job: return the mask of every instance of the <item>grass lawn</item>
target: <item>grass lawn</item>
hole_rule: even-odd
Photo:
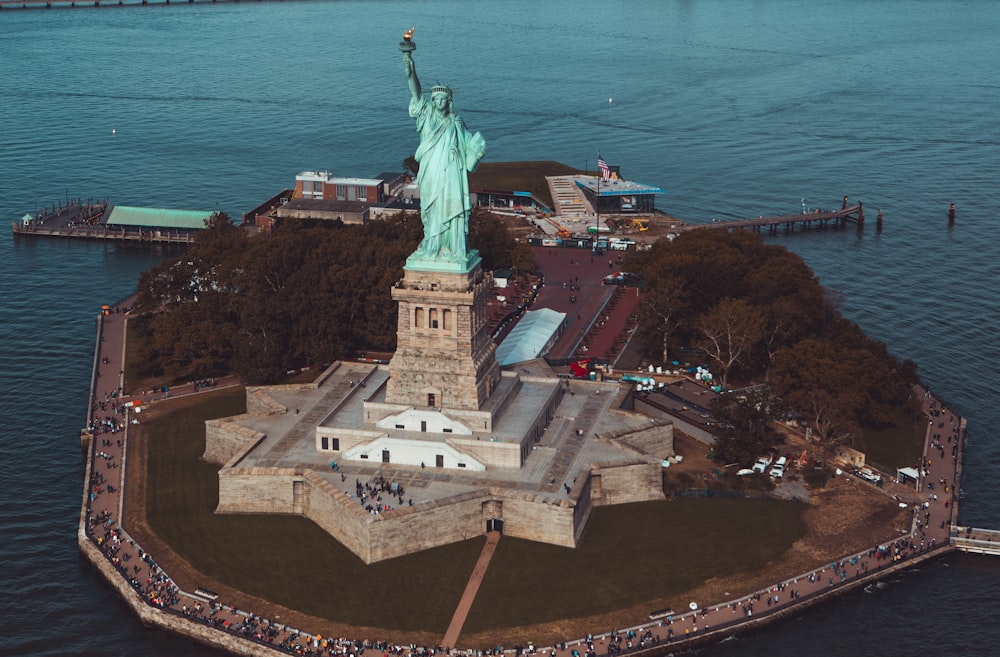
[[[204,447],[204,419],[243,412],[243,391],[208,395],[204,404],[183,408],[143,425],[147,438],[146,510],[149,527],[197,570],[231,587],[311,615],[354,626],[380,627],[389,630],[428,631],[443,635],[484,542],[479,538],[367,566],[308,519],[295,516],[263,515],[217,515],[217,467],[199,459]],[[696,587],[707,579],[757,570],[784,553],[805,532],[803,504],[768,500],[684,499],[678,501],[645,503],[595,509],[580,547],[574,550],[504,537],[465,625],[465,633],[600,614],[647,602],[651,605]]]
[[[684,498],[673,502],[649,502],[595,509],[580,545],[574,549],[503,537],[463,630],[468,633],[598,614],[642,602],[662,600],[691,590],[707,579],[760,568],[786,551],[806,531],[801,519],[805,504],[761,499]]]
[[[927,418],[922,415],[916,420],[903,409],[897,409],[894,426],[879,430],[868,429],[864,431],[862,448],[866,455],[866,461],[887,468],[892,472],[898,467],[916,467],[920,463],[927,426]]]

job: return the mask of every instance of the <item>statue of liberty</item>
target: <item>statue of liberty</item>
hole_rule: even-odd
[[[429,98],[424,97],[411,54],[415,48],[410,30],[404,36],[404,42],[400,44],[411,95],[409,113],[415,120],[421,139],[415,158],[419,165],[417,180],[420,191],[421,217],[424,229],[423,240],[407,262],[419,261],[466,266],[467,262],[466,237],[471,206],[467,173],[475,170],[485,152],[486,142],[480,133],[471,134],[462,120],[452,109],[452,92],[449,87],[438,85],[432,87]]]

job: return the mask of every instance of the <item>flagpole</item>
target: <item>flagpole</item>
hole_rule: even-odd
[[[598,244],[598,239],[600,232],[600,183],[603,176],[603,171],[599,168],[597,179],[597,192],[595,200],[595,232],[593,240],[592,251],[596,252]],[[598,158],[598,162],[600,163],[602,159],[599,151]]]
[[[593,247],[595,251],[597,247],[597,241],[600,231],[599,229],[600,225],[600,210],[599,206],[600,198],[600,187],[601,177],[600,174],[597,178],[597,193],[595,203],[595,231]]]

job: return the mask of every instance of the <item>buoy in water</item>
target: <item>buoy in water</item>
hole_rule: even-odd
[[[112,134],[115,135],[116,135],[116,129],[113,128],[112,130]]]

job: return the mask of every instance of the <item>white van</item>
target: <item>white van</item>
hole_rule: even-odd
[[[781,456],[775,463],[772,467],[769,473],[771,477],[776,478],[782,478],[784,473],[785,466],[787,462],[787,457]]]

